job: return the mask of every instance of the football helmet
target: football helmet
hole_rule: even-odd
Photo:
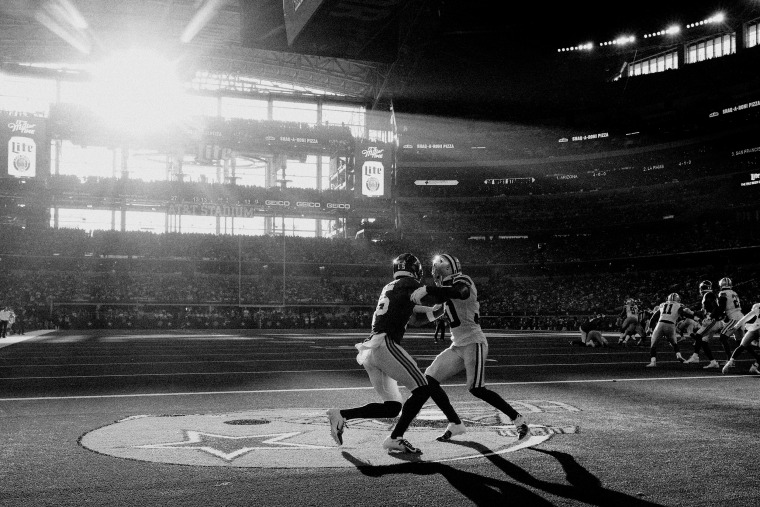
[[[457,258],[448,254],[439,254],[433,260],[432,275],[436,283],[439,284],[456,274],[461,273],[461,266]]]
[[[732,287],[732,280],[727,277],[723,277],[719,282],[719,287],[721,290],[726,289],[731,289]]]
[[[414,255],[410,253],[405,253],[400,255],[393,260],[393,275],[395,279],[404,276],[410,276],[419,281],[423,276],[422,266],[418,258]]]
[[[669,302],[680,302],[681,300],[680,295],[676,293],[672,293],[668,295],[667,300]]]
[[[704,295],[704,294],[712,291],[712,282],[708,280],[705,280],[699,283],[699,291],[700,295]]]

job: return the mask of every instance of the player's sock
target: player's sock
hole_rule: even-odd
[[[359,407],[348,409],[342,409],[341,414],[346,420],[350,419],[365,418],[369,419],[376,418],[393,418],[397,416],[402,409],[402,405],[400,402],[392,401],[387,401],[383,403],[372,403]]]
[[[470,393],[504,413],[512,420],[519,416],[519,413],[505,400],[497,393],[493,391],[491,391],[484,387],[470,389]]]
[[[708,359],[708,360],[713,361],[714,357],[710,347],[708,343],[702,342],[702,350],[704,351],[705,355]]]
[[[720,341],[722,345],[727,358],[731,358],[732,352],[729,342],[729,337],[725,335],[720,335]]]
[[[448,421],[455,424],[461,424],[461,420],[450,402],[449,398],[444,390],[440,387],[440,383],[434,378],[428,375],[425,375],[428,381],[430,396],[447,418]]]
[[[404,435],[405,432],[413,420],[418,414],[424,404],[430,398],[429,385],[420,386],[413,390],[411,395],[403,405],[399,419],[390,436],[392,438],[398,438]]]

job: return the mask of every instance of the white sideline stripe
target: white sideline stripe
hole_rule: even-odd
[[[298,389],[249,390],[243,391],[218,391],[171,393],[147,393],[103,395],[43,397],[5,398],[0,398],[0,402],[65,400],[80,399],[104,399],[154,397],[191,396],[227,395],[232,394],[256,394],[289,393],[345,391],[374,390],[372,386],[360,387],[322,388]],[[602,379],[568,380],[544,381],[531,381],[488,383],[488,386],[541,385],[558,384],[632,382],[671,381],[691,381],[697,379],[722,379],[757,378],[751,375],[723,375],[717,376],[672,377],[648,378]],[[466,384],[442,384],[442,387],[466,387]]]
[[[179,376],[207,376],[290,374],[327,373],[359,371],[364,371],[363,367],[350,369],[341,368],[339,369],[282,370],[260,371],[233,371],[211,372],[185,372],[118,374],[88,375],[64,375],[42,376],[0,377],[0,382],[7,380],[41,380],[64,379],[121,378],[156,377]],[[631,361],[623,361],[621,362],[596,362],[572,363],[503,364],[489,365],[485,368],[492,369],[515,368],[530,367],[576,367],[622,365],[637,365],[645,366],[647,362]],[[661,361],[657,364],[683,364],[678,361]],[[751,358],[736,361],[742,363],[753,361]],[[162,362],[156,364],[168,364]],[[106,362],[103,366],[109,366]],[[51,365],[40,365],[42,367]]]

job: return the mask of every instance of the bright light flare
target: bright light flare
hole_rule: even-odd
[[[162,129],[182,119],[186,97],[181,83],[177,76],[175,63],[150,50],[135,48],[113,54],[93,69],[92,97],[89,102],[94,112],[125,132],[132,133],[143,133]]]

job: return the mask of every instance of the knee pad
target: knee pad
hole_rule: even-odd
[[[383,404],[386,410],[388,411],[389,417],[395,417],[399,415],[402,409],[402,403],[395,401],[385,401]]]

